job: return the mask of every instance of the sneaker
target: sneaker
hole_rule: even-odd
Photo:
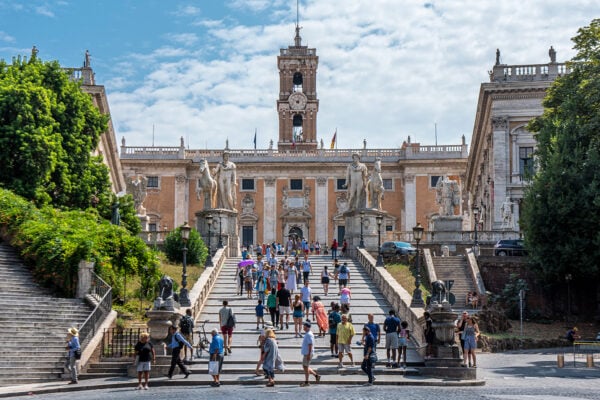
[[[472,365],[473,368],[477,368],[477,365],[475,364]]]
[[[315,374],[315,379],[318,384],[321,380],[321,375],[317,374],[316,376]]]
[[[145,385],[144,388],[144,390],[149,390],[149,386],[147,385]]]
[[[309,382],[302,382],[299,386],[303,387],[307,387],[311,385],[310,384]]]
[[[363,386],[371,386],[374,384],[371,382],[366,382],[368,383],[364,383]]]
[[[393,363],[392,366],[392,368],[398,368],[398,363]]]
[[[338,365],[338,368],[344,368],[344,366],[342,362],[341,361]]]
[[[387,362],[386,365],[387,368],[391,368],[391,366],[392,366],[390,362]]]
[[[190,375],[192,371],[188,370],[183,374],[185,374],[185,378],[183,379],[187,379],[189,375]]]
[[[143,388],[142,384],[139,384],[136,388],[136,390],[141,390]]]
[[[286,323],[286,329],[289,329],[289,325],[290,324]]]

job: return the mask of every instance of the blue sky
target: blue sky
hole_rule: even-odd
[[[277,141],[276,99],[278,94],[277,54],[293,42],[296,7],[296,0],[143,0],[0,0],[0,57],[9,60],[16,55],[28,55],[35,44],[42,60],[57,60],[65,67],[81,67],[86,49],[90,51],[97,84],[105,85],[118,141],[124,136],[128,145],[177,146],[182,136],[190,148],[223,148],[228,138],[231,148],[251,148],[255,129],[258,133],[258,148],[266,148],[270,139]],[[487,0],[422,1],[410,0],[304,0],[299,2],[302,43],[316,48],[319,59],[317,91],[320,100],[317,135],[328,143],[337,128],[340,148],[361,147],[365,137],[370,148],[399,146],[407,137],[426,145],[435,144],[434,126],[437,121],[438,144],[459,144],[463,133],[470,142],[480,84],[488,80],[487,72],[494,63],[496,47],[502,51],[502,62],[509,64],[548,63],[548,48],[553,45],[561,62],[573,56],[571,37],[600,13],[597,0],[505,0],[500,2]]]

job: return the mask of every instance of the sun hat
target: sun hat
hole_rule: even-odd
[[[76,328],[72,327],[67,331],[67,332],[72,335],[74,336],[78,336],[78,330]]]

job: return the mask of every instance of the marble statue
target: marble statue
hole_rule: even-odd
[[[514,228],[513,221],[512,203],[510,197],[506,197],[505,201],[502,205],[501,208],[502,224],[502,228],[505,229],[512,229]]]
[[[202,159],[199,166],[200,176],[196,190],[196,196],[197,200],[201,200],[201,196],[204,195],[203,209],[210,209],[215,207],[217,202],[217,181],[211,176],[208,163],[206,159]]]
[[[440,215],[445,216],[450,216],[454,215],[454,207],[460,204],[460,192],[458,182],[449,179],[446,177],[443,179],[439,179],[436,188],[436,200],[440,207]]]
[[[352,153],[352,163],[347,168],[346,181],[343,187],[348,189],[348,208],[350,211],[367,207],[366,206],[366,201],[368,174],[367,168],[364,164],[360,162],[360,157],[358,153]]]
[[[218,208],[236,211],[235,207],[236,203],[236,187],[237,183],[236,178],[236,166],[234,162],[229,161],[229,152],[225,151],[223,153],[223,161],[217,164],[216,168],[214,169],[213,174],[217,182],[217,192]]]
[[[374,163],[374,166],[370,177],[367,184],[369,197],[369,206],[374,209],[381,210],[382,208],[382,201],[384,198],[384,191],[385,191],[381,174],[381,159],[377,158]]]
[[[135,176],[127,181],[127,192],[131,194],[133,198],[134,202],[134,206],[138,215],[145,215],[145,209],[143,203],[147,195],[147,178],[144,176]]]

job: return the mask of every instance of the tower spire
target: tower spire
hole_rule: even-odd
[[[299,0],[297,0],[297,14],[295,31],[296,33],[294,40],[295,44],[296,47],[300,47],[301,45],[300,28],[301,29],[299,25]]]

